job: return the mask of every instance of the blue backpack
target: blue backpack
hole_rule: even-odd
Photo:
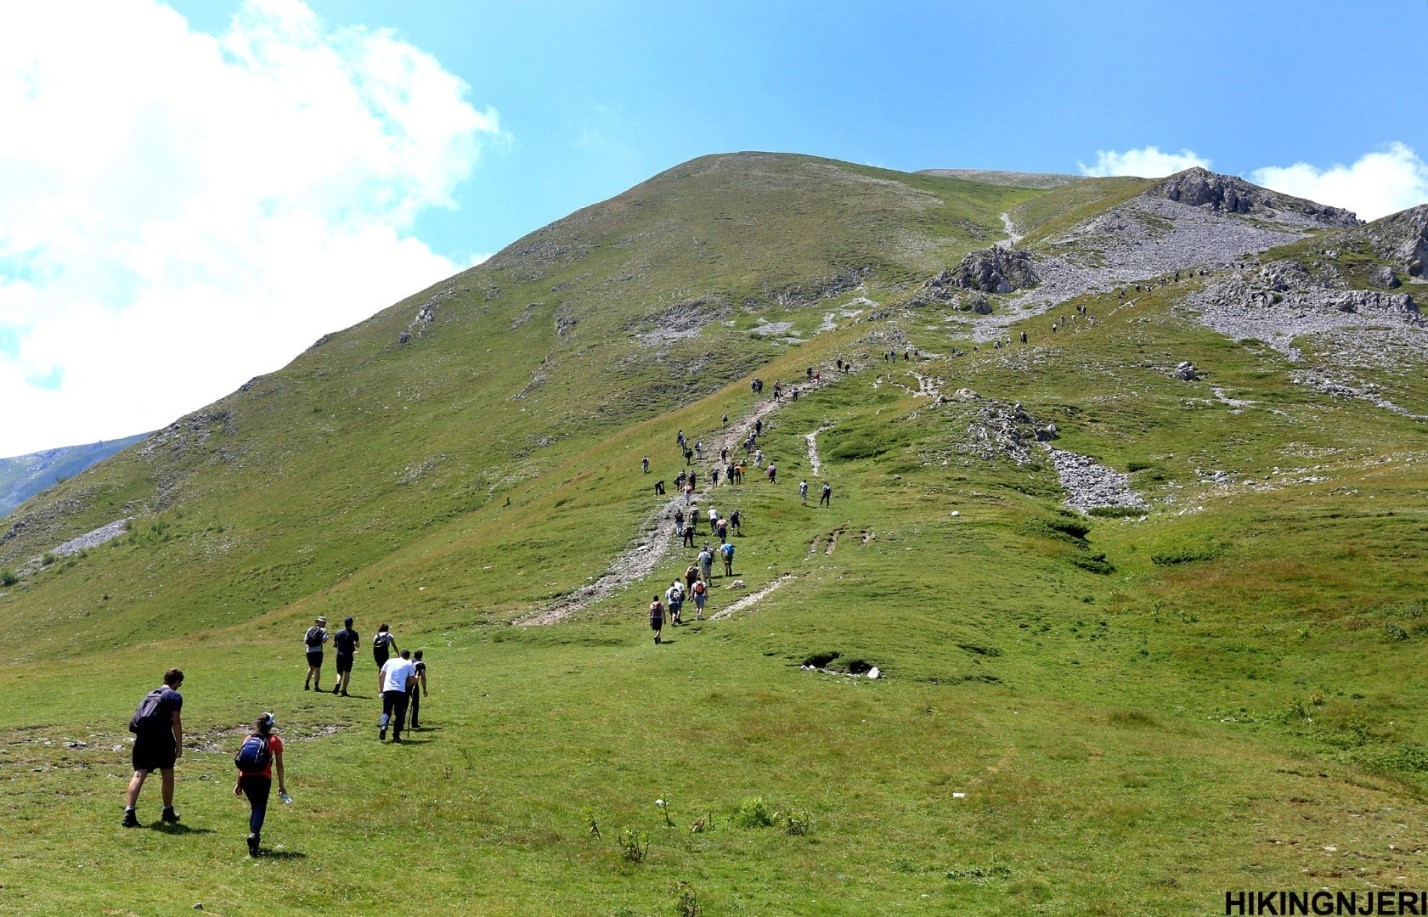
[[[268,737],[254,734],[247,737],[234,758],[234,763],[240,772],[246,775],[255,775],[260,774],[269,767],[271,759],[271,754]]]

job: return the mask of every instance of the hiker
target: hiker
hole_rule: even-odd
[[[793,402],[797,402],[799,398],[800,394],[800,387],[794,386],[791,390],[791,399]]]
[[[684,593],[681,584],[676,579],[666,592],[665,596],[671,625],[680,625],[680,614]]]
[[[682,533],[684,525],[685,516],[681,508],[676,507],[673,518],[674,518],[675,526],[676,531]]]
[[[695,529],[693,522],[691,520],[682,531],[682,546],[686,546],[692,548],[694,547]]]
[[[702,440],[697,440],[694,446],[695,457],[702,461],[702,455],[703,445]]]
[[[666,492],[663,480],[657,480],[654,485],[654,491],[656,496],[664,496]]]
[[[681,470],[675,479],[675,484],[676,488],[682,490],[687,480],[687,472],[682,470]]]
[[[831,508],[831,484],[826,481],[823,485],[819,502],[820,507],[826,505]]]
[[[741,524],[743,516],[741,510],[736,509],[733,514],[729,517],[729,523],[734,532],[742,537],[741,528]]]
[[[682,429],[677,432],[676,441],[681,451],[684,447],[686,441]]]
[[[700,570],[700,579],[707,583],[711,577],[711,569],[713,561],[713,553],[708,544],[705,544],[703,549],[698,556],[698,563]]]
[[[649,615],[650,627],[654,632],[654,644],[661,644],[661,634],[664,620],[665,610],[664,605],[661,603],[659,595],[655,594],[649,608]]]
[[[696,620],[702,620],[702,615],[707,599],[708,588],[705,581],[696,581],[693,587],[693,596],[696,607]]]
[[[836,360],[836,366],[838,371],[842,372],[844,368],[844,362],[841,357]]]
[[[763,467],[763,454],[762,449],[758,449],[755,453],[754,460],[755,467]]]
[[[808,485],[806,480],[802,480],[799,485],[799,493],[802,504],[806,506],[807,500]]]
[[[642,471],[645,475],[649,473],[649,457],[643,457],[641,463]]]
[[[700,568],[698,564],[691,564],[685,572],[685,594],[687,595],[692,589],[694,584],[700,580]],[[704,549],[707,551],[707,544]]]
[[[688,484],[691,489],[697,488],[697,471],[691,471],[688,478]]]
[[[729,541],[727,536],[729,524],[727,519],[721,518],[716,522],[716,531],[721,543]]]
[[[238,768],[238,775],[233,792],[235,796],[246,796],[250,806],[249,833],[247,843],[250,857],[260,857],[261,834],[271,791],[273,772],[276,768],[280,797],[286,797],[282,739],[274,733],[275,721],[272,713],[264,712],[256,719],[253,729],[235,756],[235,764]]]
[[[374,635],[373,650],[374,661],[380,670],[389,659],[390,653],[398,650],[394,637],[389,631],[389,625],[384,623],[379,626],[378,632]]]
[[[427,667],[423,659],[423,650],[417,650],[413,655],[413,664],[414,677],[410,684],[408,695],[408,707],[410,728],[414,730],[419,728],[419,716],[420,700],[423,695],[429,694],[426,677]]]
[[[183,700],[177,689],[183,684],[184,676],[180,669],[171,668],[164,675],[162,684],[147,694],[131,719],[130,731],[136,734],[132,751],[133,775],[126,791],[126,807],[122,823],[123,827],[140,827],[136,814],[137,801],[146,778],[155,770],[161,771],[162,823],[177,823],[181,819],[173,806],[174,784],[174,768],[183,751],[183,735],[181,715]]]
[[[708,519],[711,531],[711,532],[718,527],[717,526],[719,515],[716,509],[711,506],[708,512]]]
[[[722,415],[722,424],[723,428],[727,428],[728,424],[728,417],[727,413]]]
[[[336,654],[335,664],[336,668],[336,679],[332,693],[339,693],[343,696],[347,696],[356,648],[360,645],[360,635],[353,628],[354,619],[349,616],[344,619],[344,628],[336,633],[332,639]]]
[[[769,483],[772,484],[776,483],[776,474],[777,472],[776,465],[771,462],[768,466],[766,471]]]
[[[711,487],[718,487],[721,472],[719,468],[715,467],[711,471],[710,475],[711,479]]]
[[[401,734],[407,708],[408,692],[415,679],[414,667],[410,661],[411,651],[403,650],[397,658],[388,659],[378,674],[379,690],[383,703],[383,710],[379,724],[379,741],[385,741],[389,726],[394,729],[393,743],[402,743]]]
[[[755,427],[754,429],[755,435],[760,435],[762,431],[763,421],[760,417],[759,419],[756,419]]]
[[[310,683],[316,690],[321,691],[320,682],[320,675],[324,653],[323,647],[329,637],[326,627],[327,623],[325,616],[318,616],[315,621],[314,625],[307,630],[304,640],[308,665],[308,671],[303,690],[309,690]]]
[[[720,459],[722,464],[728,464],[728,447],[726,446],[721,448],[720,455]]]
[[[686,466],[691,465],[694,457],[694,451],[686,447],[683,452],[683,455],[686,462]]]
[[[1020,341],[1023,345],[1028,343],[1028,337],[1026,331],[1020,331]]]
[[[742,484],[745,471],[744,465],[740,464],[733,465],[733,475],[734,479],[737,484]]]
[[[689,506],[692,502],[692,498],[694,490],[692,484],[686,484],[683,490],[686,506]]]
[[[735,549],[733,542],[724,542],[719,549],[723,560],[725,576],[733,576],[732,568]]]
[[[808,381],[812,381],[814,372],[814,370],[812,367],[808,367],[806,371],[806,377]]]

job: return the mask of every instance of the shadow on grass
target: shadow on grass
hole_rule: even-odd
[[[271,860],[297,860],[304,859],[308,856],[301,851],[274,850],[262,849],[259,854],[258,859]]]
[[[208,834],[215,833],[211,828],[194,827],[183,823],[173,823],[155,822],[147,826],[150,830],[172,835]]]

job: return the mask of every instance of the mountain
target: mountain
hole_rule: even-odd
[[[522,238],[484,264],[419,292],[19,507],[0,541],[0,633],[7,645],[2,760],[14,770],[5,894],[28,908],[243,910],[254,868],[263,869],[265,902],[288,910],[371,909],[395,893],[469,913],[751,913],[1218,911],[1234,889],[1422,888],[1428,877],[1420,830],[1428,819],[1428,689],[1415,677],[1428,633],[1424,552],[1425,208],[1374,221],[1198,169],[1160,180],[1008,177],[1008,173],[900,173],[803,156],[746,153],[699,158]],[[424,649],[433,688],[410,744],[378,743],[372,663],[359,653],[353,699],[302,691],[302,634],[317,616],[355,619],[364,639],[386,621],[403,649]],[[179,797],[188,836],[117,829],[131,708],[170,664],[187,672]],[[284,845],[274,863],[242,863],[245,824],[227,786],[235,743],[259,711],[273,711],[285,735],[295,805],[270,814],[264,842]],[[708,510],[741,516],[732,576],[713,575],[708,614],[650,639],[646,607],[697,558],[672,532],[675,511],[700,516],[696,546],[711,540]],[[743,484],[709,481],[721,448],[747,467]],[[134,850],[164,856],[164,883],[134,875]],[[688,468],[700,476],[687,499],[673,481]]]
[[[21,456],[0,459],[0,516],[7,514],[26,500],[50,486],[76,474],[104,459],[141,441],[145,433],[119,440],[46,450]]]

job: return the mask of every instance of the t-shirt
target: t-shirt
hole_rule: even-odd
[[[406,691],[408,678],[414,676],[415,672],[413,664],[408,660],[397,657],[388,660],[382,667],[381,671],[382,679],[382,691]]]
[[[255,775],[271,779],[272,775],[272,760],[282,753],[283,749],[283,743],[279,736],[275,734],[270,734],[268,744],[270,755],[268,765],[261,771]]]
[[[414,661],[413,666],[414,674],[417,680],[414,684],[414,690],[419,686],[420,678],[424,675],[426,668],[426,663],[423,661]]]
[[[183,700],[181,693],[166,685],[158,689],[160,693],[155,720],[147,729],[141,728],[138,735],[149,739],[167,737],[172,741],[172,714],[181,711]]]
[[[336,633],[333,637],[333,645],[338,655],[353,655],[360,642],[360,634],[351,628],[345,628]]]
[[[323,646],[327,641],[329,637],[328,631],[318,625],[312,625],[305,634],[304,641],[306,648],[309,652],[322,652]]]

